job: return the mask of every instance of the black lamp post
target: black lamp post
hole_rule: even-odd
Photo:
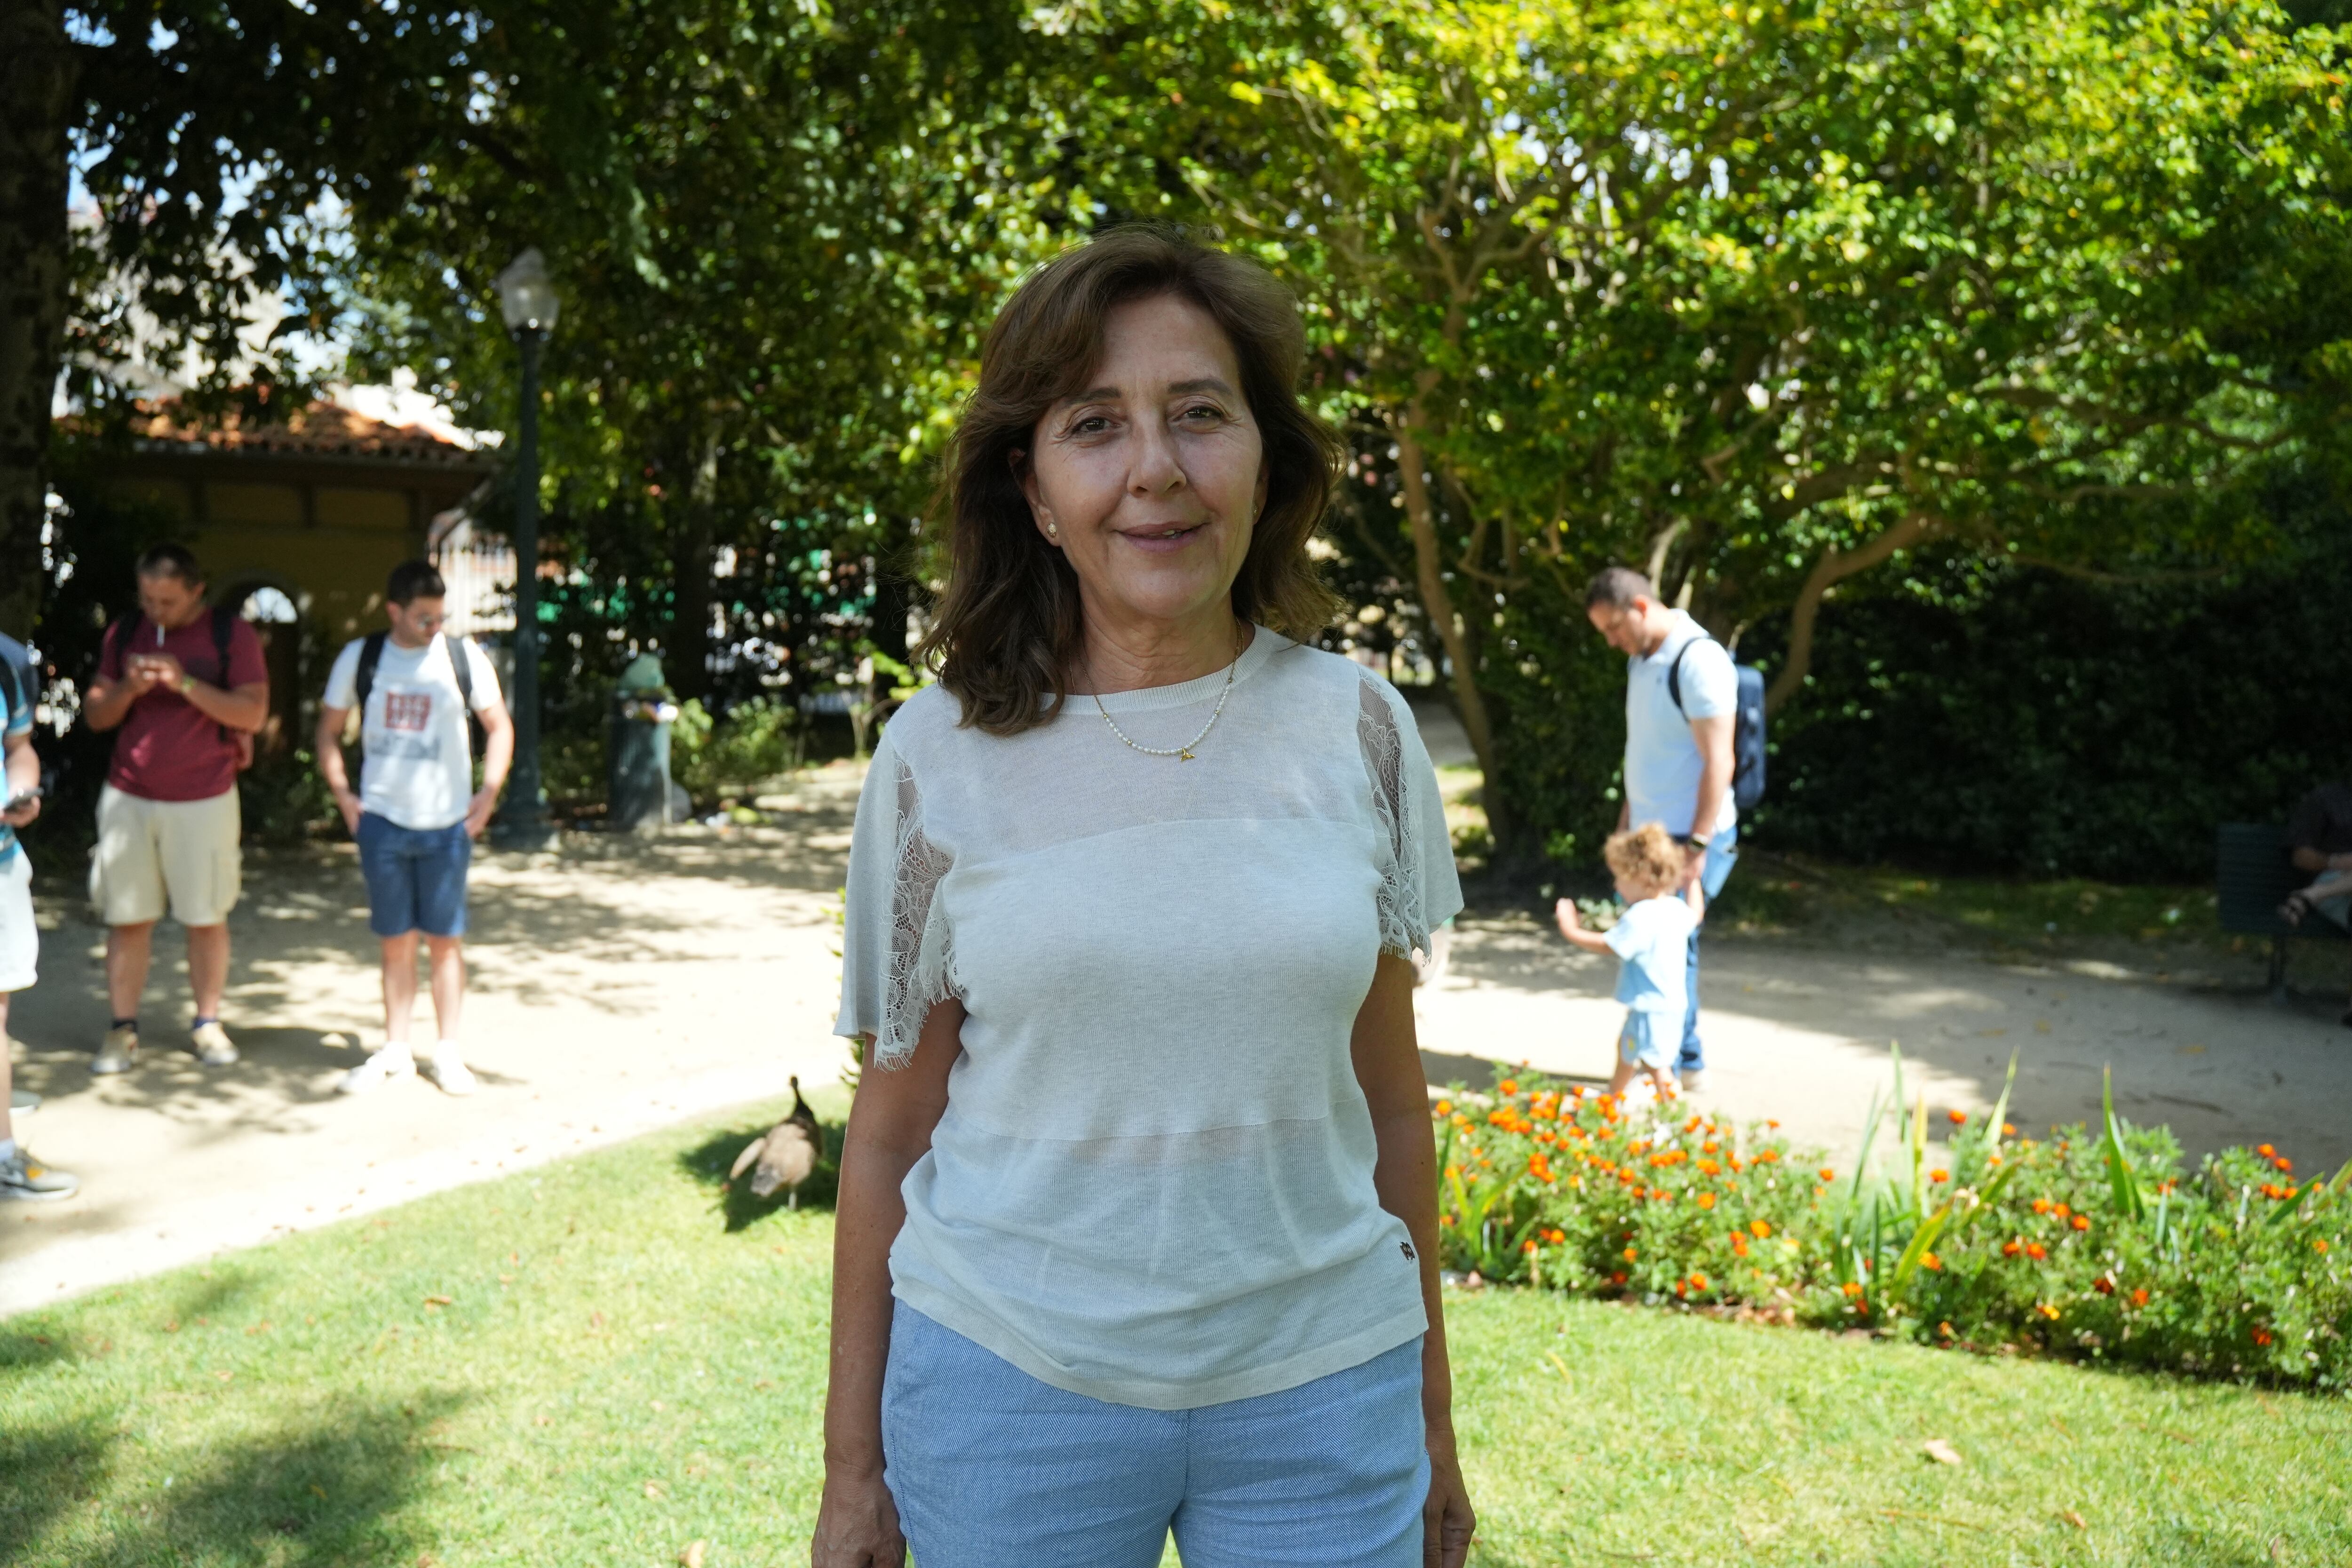
[[[516,561],[515,616],[510,704],[515,731],[514,756],[506,795],[488,831],[495,847],[511,849],[543,849],[554,837],[543,792],[540,756],[538,538],[539,473],[537,447],[540,352],[557,319],[561,306],[541,253],[535,247],[521,253],[496,279],[503,319],[520,347],[521,391],[515,471],[516,490],[511,542]]]

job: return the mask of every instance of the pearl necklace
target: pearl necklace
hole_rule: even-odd
[[[1114,735],[1132,750],[1144,754],[1160,757],[1175,757],[1181,761],[1195,760],[1195,749],[1205,740],[1217,722],[1234,687],[1239,658],[1243,650],[1238,650],[1225,673],[1225,679],[1211,715],[1202,728],[1190,742],[1174,748],[1153,748],[1140,745],[1122,731],[1102,703],[1098,692],[1094,698],[1098,712]]]

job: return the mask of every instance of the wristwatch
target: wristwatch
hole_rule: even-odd
[[[1711,838],[1709,835],[1694,833],[1685,837],[1685,842],[1694,848],[1704,850],[1710,846]]]

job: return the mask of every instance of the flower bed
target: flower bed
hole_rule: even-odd
[[[2351,1163],[2331,1180],[2304,1180],[2273,1147],[2228,1149],[2187,1173],[2168,1131],[2128,1127],[2108,1107],[2100,1128],[2058,1128],[2048,1140],[2020,1139],[2002,1119],[2008,1090],[1989,1118],[1945,1112],[1946,1153],[1935,1154],[1924,1098],[1904,1114],[1899,1056],[1894,1103],[1902,1137],[1887,1169],[1870,1163],[1881,1115],[1851,1165],[1791,1149],[1772,1121],[1747,1129],[1675,1107],[1630,1109],[1604,1095],[1526,1073],[1485,1097],[1456,1090],[1437,1103],[1444,1263],[1494,1282],[1760,1310],[1786,1321],[1878,1330],[1942,1344],[2037,1352],[2337,1389],[2352,1386]]]

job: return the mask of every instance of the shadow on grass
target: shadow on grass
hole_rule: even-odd
[[[678,1166],[701,1186],[716,1191],[728,1234],[738,1233],[787,1205],[783,1193],[763,1200],[749,1191],[750,1171],[740,1182],[730,1182],[727,1173],[746,1146],[765,1134],[774,1122],[763,1121],[757,1124],[723,1131],[678,1156]],[[844,1126],[830,1122],[820,1122],[824,1154],[816,1168],[798,1192],[799,1207],[831,1208],[836,1200]]]
[[[191,1445],[169,1460],[147,1459],[143,1468],[171,1467],[163,1479],[118,1479],[112,1448],[124,1434],[114,1421],[84,1416],[43,1426],[9,1426],[0,1436],[0,1562],[91,1568],[140,1568],[161,1563],[296,1565],[415,1562],[432,1542],[399,1514],[430,1485],[427,1472],[441,1457],[417,1436],[425,1424],[452,1415],[462,1401],[452,1395],[422,1401],[353,1402],[298,1424]],[[96,1518],[68,1519],[95,1501]]]

